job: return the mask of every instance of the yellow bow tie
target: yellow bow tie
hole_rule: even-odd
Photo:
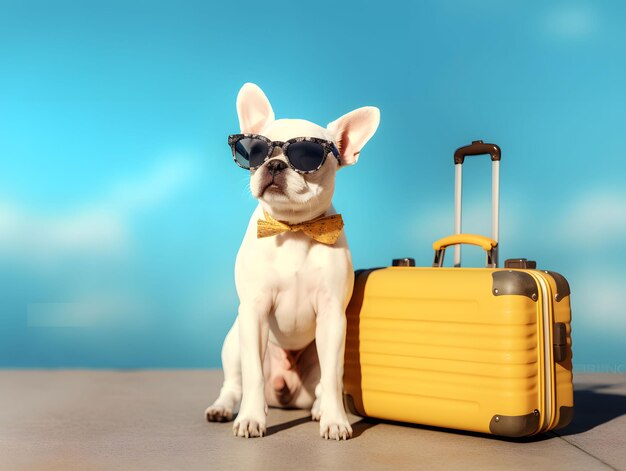
[[[308,236],[317,241],[329,245],[333,245],[338,238],[344,225],[341,215],[337,214],[325,217],[321,216],[313,220],[291,225],[274,219],[268,213],[264,211],[265,220],[258,218],[257,229],[257,237],[260,238],[272,236],[286,232],[290,232],[302,231]]]

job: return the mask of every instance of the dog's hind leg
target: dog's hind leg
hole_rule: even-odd
[[[298,362],[299,370],[301,375],[302,387],[298,395],[295,399],[294,403],[296,407],[311,410],[312,420],[320,420],[320,403],[321,387],[319,386],[320,380],[320,367],[315,340],[304,350]]]
[[[314,341],[304,349],[297,351],[285,350],[269,341],[264,365],[265,389],[266,400],[269,406],[283,408],[311,409],[315,398],[315,388],[320,379],[320,372],[315,342]]]
[[[237,319],[227,335],[222,350],[222,363],[224,374],[224,382],[217,400],[210,406],[206,409],[205,414],[207,420],[211,422],[224,422],[232,420],[234,411],[241,399],[242,392],[241,379],[241,364],[239,344],[239,328]]]

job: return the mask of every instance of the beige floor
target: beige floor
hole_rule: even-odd
[[[221,379],[220,371],[177,370],[161,371],[95,371],[91,370],[45,371],[0,371],[0,470],[29,470],[136,470],[307,469],[363,470],[368,469],[492,469],[573,470],[626,469],[626,375],[590,374],[576,377],[576,418],[568,429],[536,438],[514,441],[441,430],[363,420],[352,416],[355,438],[346,442],[328,442],[318,437],[318,424],[310,421],[307,411],[284,411],[271,409],[268,418],[268,436],[261,439],[237,439],[232,436],[230,424],[209,424],[204,421],[203,410],[218,392]]]

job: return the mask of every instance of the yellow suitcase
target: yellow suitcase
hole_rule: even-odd
[[[507,260],[504,270],[497,268],[498,197],[500,149],[494,145],[476,141],[455,153],[456,174],[455,227],[457,234],[434,242],[435,260],[432,268],[418,268],[408,259],[396,260],[391,267],[356,271],[353,296],[347,310],[347,332],[344,374],[344,395],[347,408],[353,413],[363,416],[514,437],[528,436],[565,426],[572,420],[573,412],[570,289],[566,279],[557,273],[535,269],[535,264],[524,259]],[[464,156],[490,153],[493,161],[493,238],[460,233],[461,171]],[[453,268],[441,268],[446,247],[472,244],[482,246],[487,252],[488,268],[459,268],[460,253]]]

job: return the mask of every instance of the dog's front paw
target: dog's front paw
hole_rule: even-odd
[[[263,437],[266,433],[266,428],[265,421],[243,418],[238,417],[234,424],[233,429],[233,434],[238,437],[252,438],[253,437]]]
[[[212,422],[227,422],[233,420],[233,410],[228,408],[224,406],[214,404],[208,407],[205,411],[205,416],[207,421]]]
[[[326,421],[322,418],[320,425],[320,436],[323,438],[333,440],[346,440],[352,437],[352,428],[347,420],[348,419],[344,419],[333,421]]]

